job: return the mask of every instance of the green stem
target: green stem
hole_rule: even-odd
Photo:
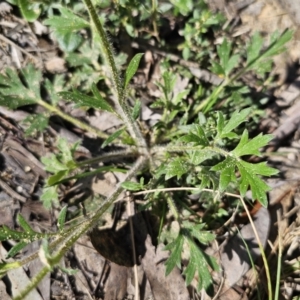
[[[213,92],[213,93],[202,102],[194,109],[192,115],[191,113],[191,118],[195,116],[203,109],[204,113],[208,112],[212,106],[216,103],[220,94],[224,89],[224,88],[232,83],[238,79],[252,68],[254,64],[256,64],[265,57],[263,53],[262,56],[258,57],[251,61],[243,68],[238,72],[230,77],[224,79],[224,80]]]
[[[269,300],[273,300],[273,296],[272,285],[271,279],[269,266],[265,252],[262,244],[258,235],[257,231],[250,213],[244,201],[243,197],[240,197],[240,199],[243,205],[249,220],[253,230],[258,246],[260,250],[261,255],[263,260],[263,264],[265,268],[266,277],[267,277],[268,294],[268,298]]]
[[[166,196],[167,202],[172,213],[176,220],[177,221],[181,220],[180,219],[179,213],[173,199],[168,195]]]
[[[79,169],[79,167],[83,167],[87,165],[93,164],[101,162],[110,161],[116,159],[127,157],[136,157],[140,154],[136,151],[136,148],[128,148],[128,149],[106,153],[97,157],[96,157],[79,162],[76,163],[76,165]]]
[[[170,145],[172,146],[165,145],[167,146],[156,146],[151,149],[151,154],[156,155],[161,153],[163,154],[167,152],[171,153],[178,152],[182,153],[183,152],[190,151],[205,150],[209,150],[218,154],[222,155],[226,157],[230,155],[230,152],[228,152],[218,147],[214,146],[205,146],[207,147],[200,146],[174,145]]]
[[[159,37],[156,21],[157,23],[157,0],[153,0],[151,1],[152,3],[152,22],[154,34],[158,39]]]
[[[137,124],[133,118],[131,114],[131,110],[126,102],[126,92],[120,78],[120,76],[114,60],[113,51],[111,46],[109,42],[105,31],[101,23],[97,14],[94,6],[90,0],[83,0],[87,8],[93,25],[100,38],[99,42],[101,50],[102,55],[106,64],[109,68],[110,72],[109,76],[110,76],[114,89],[115,95],[118,101],[115,101],[116,107],[123,120],[124,121],[131,136],[136,142],[142,153],[149,155],[147,144]]]
[[[279,247],[278,259],[277,263],[278,267],[277,266],[276,283],[275,291],[274,300],[278,300],[279,298],[280,284],[281,274],[282,260],[282,256],[281,247]]]
[[[94,7],[91,1],[92,0],[83,0],[86,6],[93,24],[100,38],[99,43],[101,49],[101,53],[104,59],[106,64],[109,67],[110,71],[109,77],[110,76],[113,84],[117,93],[118,100],[123,99],[123,89],[120,78],[119,73],[116,66],[111,45],[108,40],[107,36]]]
[[[195,108],[194,108],[192,113],[191,114],[190,119],[196,116],[199,112],[203,110],[205,114],[214,104],[215,104],[219,96],[225,87],[230,84],[233,80],[233,78],[227,78],[229,79],[225,79],[219,86],[214,89],[213,93],[202,102]]]
[[[103,139],[109,138],[108,137],[108,135],[100,131],[95,128],[88,125],[66,114],[59,109],[52,105],[40,99],[36,103],[42,106],[49,111],[59,116],[65,120],[71,123],[79,128],[88,132],[94,133],[94,134]]]
[[[282,262],[282,249],[283,251],[282,242],[282,235],[281,224],[281,220],[280,211],[277,211],[277,215],[278,233],[278,256],[277,267],[276,282],[274,298],[274,300],[278,300],[279,299],[280,283],[281,276]]]
[[[126,102],[122,102],[121,105],[122,110],[121,115],[123,119],[127,126],[127,128],[131,135],[137,143],[137,147],[138,146],[141,153],[149,156],[149,150],[146,142],[139,128],[137,123],[133,118],[131,114],[131,111],[129,107]]]
[[[53,268],[61,259],[66,253],[74,244],[80,236],[81,236],[96,225],[103,214],[113,203],[120,195],[124,190],[120,183],[110,196],[103,202],[101,206],[89,219],[84,221],[78,225],[68,229],[55,241],[57,246],[55,254],[49,260],[50,267]],[[42,269],[31,281],[31,282],[22,293],[13,300],[20,300],[25,298],[29,293],[32,289],[34,289],[49,271],[49,266]],[[126,176],[125,181],[130,180],[135,176],[137,172],[141,169],[148,160],[146,156],[142,156],[138,158],[133,166]],[[50,243],[49,249],[54,247]]]
[[[26,295],[27,297],[29,293],[38,286],[39,282],[44,278],[49,271],[49,267],[47,266],[46,266],[33,278],[32,278],[30,282],[22,292],[17,296],[12,299],[15,300],[21,300],[25,299]]]

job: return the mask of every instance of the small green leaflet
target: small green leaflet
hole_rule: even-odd
[[[46,171],[53,173],[60,172],[58,171],[63,171],[68,169],[64,164],[60,162],[54,154],[52,154],[48,157],[42,157],[41,160],[42,162],[45,166]]]
[[[40,5],[42,4],[38,3],[33,3],[33,1],[27,0],[18,0],[18,5],[24,18],[25,19],[29,22],[34,22],[39,16],[41,12]]]
[[[116,131],[112,134],[105,140],[101,146],[101,148],[104,148],[113,141],[121,135],[125,130],[125,129],[123,126],[122,128]]]
[[[95,97],[88,96],[84,94],[77,91],[72,91],[74,92],[59,92],[58,95],[63,98],[67,101],[71,101],[76,103],[80,106],[92,107],[98,109],[107,110],[105,111],[113,112],[113,110],[110,106],[99,94]]]
[[[221,45],[217,47],[218,57],[219,55],[220,61],[220,65],[218,65],[219,71],[218,75],[219,74],[223,74],[227,76],[229,75],[232,70],[236,67],[240,58],[240,56],[238,55],[234,55],[230,56],[232,44],[225,38],[224,39]],[[219,72],[222,71],[222,73]]]
[[[46,78],[44,82],[45,86],[46,89],[50,96],[51,101],[54,106],[57,104],[60,99],[57,94],[59,92],[63,90],[65,86],[65,79],[63,75],[61,74],[57,74],[54,78],[53,82]]]
[[[43,114],[30,115],[23,120],[23,122],[29,124],[29,126],[25,131],[25,135],[28,136],[33,135],[37,132],[42,132],[47,128],[49,119],[48,118],[45,113]]]
[[[272,176],[279,172],[275,169],[267,166],[265,162],[255,164],[253,163],[249,163],[240,159],[241,156],[252,155],[261,156],[259,149],[265,146],[272,139],[272,135],[264,135],[260,134],[251,140],[248,137],[248,131],[244,129],[244,131],[238,145],[236,147],[224,160],[211,168],[212,171],[219,171],[220,173],[219,187],[220,191],[224,191],[231,182],[236,182],[236,170],[238,169],[240,173],[239,186],[240,194],[244,197],[250,186],[253,200],[257,199],[263,206],[267,207],[267,197],[266,193],[270,188],[259,176]],[[219,113],[218,124],[218,135],[222,137],[227,136],[230,130],[233,129],[242,122],[246,115],[246,111],[244,110],[239,113],[234,113],[233,116],[222,130],[224,122],[223,116]]]
[[[22,70],[23,77],[25,78],[27,85],[28,86],[26,86],[29,91],[33,92],[36,98],[39,99],[40,97],[40,84],[42,80],[42,75],[41,71],[37,69],[31,64],[30,64],[23,69]]]
[[[270,190],[270,187],[258,176],[269,176],[277,174],[279,172],[275,169],[267,166],[265,162],[256,164],[252,164],[244,161],[237,161],[237,167],[239,170],[241,175],[240,184],[240,190],[241,196],[245,196],[246,193],[250,185],[252,195],[252,199],[257,200],[265,207],[267,207],[267,197],[266,192]]]
[[[66,52],[72,52],[76,50],[81,44],[83,39],[81,34],[78,33],[79,30],[90,27],[89,22],[88,22],[82,18],[76,15],[70,10],[64,7],[59,7],[60,12],[62,16],[53,16],[43,22],[45,25],[49,25],[52,29],[61,49]]]
[[[124,182],[120,185],[127,190],[132,191],[138,191],[142,189],[142,187],[140,183],[132,182]]]
[[[75,32],[69,32],[65,33],[55,32],[55,36],[60,48],[65,52],[69,53],[74,51],[78,49],[78,48],[81,44],[83,39],[81,35]]]
[[[259,57],[261,49],[262,49],[263,42],[263,38],[261,36],[257,31],[253,36],[249,45],[247,48],[247,64],[249,64],[254,61]]]
[[[62,182],[60,181],[65,178],[68,175],[69,171],[70,170],[66,169],[64,170],[58,171],[52,175],[48,177],[47,181],[47,185],[50,186],[58,184],[58,182]]]
[[[280,54],[286,50],[285,45],[288,42],[292,39],[293,35],[294,32],[291,30],[287,30],[283,32],[285,33],[280,34],[277,30],[271,36],[270,40],[270,44],[266,51],[264,52],[263,57],[265,58]]]
[[[197,272],[199,278],[197,290],[205,289],[206,292],[211,292],[212,284],[212,280],[210,272],[209,267],[218,272],[219,267],[214,258],[208,255],[202,251],[200,247],[196,244],[194,239],[198,240],[201,244],[207,244],[212,241],[216,237],[208,231],[202,231],[205,224],[194,224],[187,221],[183,223],[183,227],[181,230],[188,246],[190,255],[189,262],[184,272],[186,276],[186,285],[190,284],[194,277],[196,272]]]
[[[2,105],[14,109],[18,108],[18,107],[36,103],[40,100],[40,83],[42,79],[41,72],[34,69],[33,65],[27,65],[22,71],[24,75],[24,79],[26,82],[26,87],[22,82],[19,77],[16,71],[11,69],[7,69],[4,75],[0,73],[0,105]]]
[[[64,206],[59,213],[58,218],[58,220],[57,224],[59,231],[61,231],[65,228],[64,227],[66,216],[67,210],[67,206]]]
[[[202,231],[204,224],[193,224],[189,222],[183,222],[183,226],[175,240],[167,245],[164,249],[172,252],[166,262],[166,275],[168,275],[173,269],[175,267],[181,268],[181,255],[184,247],[188,247],[190,255],[188,264],[184,272],[186,276],[186,284],[189,285],[197,272],[200,280],[197,289],[199,292],[203,287],[206,291],[211,288],[212,282],[211,273],[210,275],[209,267],[218,272],[219,268],[214,258],[207,255],[196,244],[194,239],[198,240],[201,244],[207,244],[213,240],[214,240],[215,236],[209,232],[205,231]]]
[[[44,187],[43,189],[43,193],[40,198],[43,202],[44,207],[48,209],[50,209],[52,206],[52,204],[57,204],[59,203],[58,199],[57,186],[51,186],[49,187]]]
[[[205,245],[209,244],[211,242],[215,239],[215,235],[211,233],[208,231],[204,231],[203,229],[205,226],[205,224],[203,223],[198,224],[192,223],[188,221],[184,221],[183,224],[183,228],[186,230],[188,230],[189,234],[190,235],[195,238],[201,243]]]
[[[225,191],[228,186],[231,182],[236,182],[236,174],[235,176],[236,163],[235,159],[231,157],[227,157],[225,160],[219,163],[211,168],[212,171],[220,171],[219,189],[221,193],[222,192]]]
[[[215,153],[208,149],[202,149],[204,150],[187,151],[188,155],[189,155],[189,159],[192,164],[197,165],[201,164],[202,162],[215,156]]]
[[[75,275],[78,271],[77,269],[65,268],[61,266],[58,266],[61,271],[71,276]]]
[[[231,136],[232,130],[233,130],[237,127],[243,122],[244,122],[249,115],[251,110],[249,108],[239,111],[235,111],[232,115],[229,121],[225,124],[224,123],[224,117],[223,117],[221,112],[218,113],[218,122],[217,126],[218,132],[217,138],[224,138],[230,136]]]
[[[87,65],[91,65],[92,63],[91,59],[93,58],[91,57],[84,56],[90,53],[83,52],[85,51],[84,46],[83,44],[80,48],[80,53],[70,52],[72,53],[67,53],[66,60],[67,61],[69,66],[73,67],[77,67]],[[91,53],[91,50],[90,51]]]
[[[177,76],[176,78],[176,75],[168,71],[165,71],[163,74],[163,84],[157,83],[157,85],[161,87],[164,93],[165,99],[165,101],[169,101],[170,95],[173,91],[173,90]]]
[[[128,85],[130,81],[135,74],[137,70],[141,59],[143,55],[143,53],[139,53],[135,55],[130,62],[128,67],[127,68],[125,75],[124,87],[125,89]]]
[[[28,242],[22,241],[18,243],[11,248],[8,252],[6,258],[10,258],[13,257],[18,253],[26,246],[28,245]]]
[[[26,233],[32,234],[35,233],[35,232],[27,222],[24,217],[20,214],[18,214],[17,219],[19,224],[23,229]]]
[[[134,120],[137,120],[140,114],[141,106],[141,101],[137,100],[136,101],[134,107],[133,106],[132,116]]]
[[[46,20],[44,22],[45,25],[49,25],[53,30],[61,34],[65,34],[75,32],[73,31],[78,31],[82,29],[90,27],[89,22],[88,22],[82,18],[76,15],[70,10],[66,8],[62,7],[60,7],[59,11],[60,9],[61,16],[53,16]]]
[[[106,100],[104,100],[104,99],[100,93],[95,83],[93,83],[91,89],[94,96],[101,104],[101,109],[106,111],[114,113],[114,109],[108,104]]]
[[[251,140],[249,142],[248,137],[248,132],[249,131],[245,130],[244,131],[241,138],[239,143],[236,148],[232,151],[232,154],[238,157],[246,155],[254,155],[261,156],[259,149],[264,146],[268,144],[272,139],[272,135],[262,135],[262,133],[255,137]]]
[[[4,241],[12,239],[15,240],[28,240],[32,241],[43,237],[45,235],[34,231],[30,232],[19,231],[13,230],[4,225],[0,227],[0,241]]]
[[[189,262],[186,268],[183,272],[186,277],[186,285],[190,284],[194,277],[196,272],[199,278],[198,283],[197,290],[200,291],[203,289],[209,294],[211,294],[213,283],[211,275],[209,269],[209,265],[213,270],[217,271],[219,268],[214,258],[207,255],[198,247],[192,239],[188,239],[188,243],[190,250],[190,257]]]
[[[171,253],[165,264],[166,266],[166,276],[170,274],[170,273],[174,268],[176,266],[179,268],[181,268],[181,255],[184,242],[184,238],[182,234],[179,234],[175,240],[167,245],[164,250],[168,250],[172,252]]]
[[[190,167],[188,163],[183,159],[178,157],[178,158],[173,159],[166,167],[165,174],[165,179],[167,180],[175,176],[177,176],[177,180],[178,179],[184,174],[187,173]]]
[[[70,160],[74,160],[73,159],[72,153],[70,149],[69,144],[65,138],[63,138],[59,137],[57,143],[57,147],[60,151],[60,153],[56,156],[59,157],[61,162],[66,165]]]
[[[255,34],[252,39],[252,41],[247,49],[247,65],[246,67],[248,70],[253,69],[257,67],[266,59],[285,51],[285,49],[284,45],[291,39],[293,35],[293,31],[289,30],[286,30],[283,34],[279,35],[277,31],[273,34],[272,34],[269,47],[268,47],[261,55],[259,50],[260,50],[262,42],[260,37],[259,34]]]
[[[51,186],[62,180],[65,177],[73,170],[77,167],[76,163],[73,158],[74,151],[77,149],[78,143],[73,144],[75,145],[70,146],[68,142],[63,138],[58,138],[57,146],[60,151],[58,154],[52,154],[48,157],[42,157],[41,160],[45,167],[46,171],[50,172],[54,174],[49,177],[47,181],[48,186]]]
[[[212,66],[209,68],[211,72],[213,72],[215,74],[220,75],[224,75],[225,73],[224,69],[222,67],[218,62],[214,61],[212,61]],[[219,76],[222,77],[224,76]]]
[[[208,146],[209,145],[209,141],[204,130],[202,125],[198,124],[191,124],[193,125],[180,126],[181,131],[185,133],[187,133],[186,134],[182,136],[179,140],[183,142],[190,143],[194,143],[194,145]]]
[[[176,93],[173,95],[172,102],[174,105],[180,105],[178,104],[182,103],[183,99],[186,99],[187,95],[189,94],[190,90],[186,89],[182,91],[181,91],[178,93]]]

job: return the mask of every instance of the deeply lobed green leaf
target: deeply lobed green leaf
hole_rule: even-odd
[[[80,30],[89,27],[89,22],[78,16],[68,9],[63,7],[60,7],[59,12],[60,10],[61,16],[53,16],[46,20],[44,22],[45,25],[49,25],[52,29],[59,33],[64,34],[72,33],[72,32]]]
[[[195,276],[196,271],[197,272],[198,278],[198,283],[197,290],[199,291],[203,289],[211,295],[213,288],[213,282],[212,277],[210,273],[209,267],[218,272],[219,268],[214,258],[208,256],[197,246],[193,240],[189,239],[188,238],[188,242],[190,250],[190,257],[188,265],[184,271],[184,275],[186,276],[186,284],[189,285]]]
[[[255,137],[253,139],[249,141],[248,138],[248,132],[249,131],[245,130],[244,131],[241,138],[239,143],[236,148],[232,151],[232,154],[238,157],[240,156],[249,155],[253,155],[260,156],[261,154],[259,150],[262,147],[267,146],[268,142],[272,140],[272,135],[262,135],[262,133]]]
[[[18,107],[37,103],[40,99],[40,83],[42,79],[41,71],[34,69],[33,65],[29,65],[24,68],[22,72],[23,72],[25,84],[24,85],[16,71],[11,69],[7,69],[4,75],[0,73],[0,105],[2,105],[14,109],[18,108]]]
[[[267,207],[267,196],[266,192],[270,190],[270,187],[258,176],[269,176],[277,174],[278,172],[276,169],[269,167],[264,163],[254,164],[248,163],[244,161],[238,161],[237,166],[240,172],[241,176],[240,185],[239,183],[240,188],[240,192],[243,197],[246,193],[249,187],[251,188],[252,196],[252,200],[257,200],[265,207]]]
[[[184,174],[188,172],[189,168],[189,164],[187,163],[185,159],[177,157],[178,158],[175,158],[168,164],[166,169],[165,172],[165,179],[167,180],[175,176],[177,176],[178,179]]]
[[[176,265],[179,268],[181,268],[181,256],[184,240],[183,236],[180,233],[175,240],[167,245],[165,248],[165,250],[169,250],[172,252],[171,253],[165,264],[166,266],[166,276],[173,270]]]

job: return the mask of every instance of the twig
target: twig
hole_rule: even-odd
[[[277,300],[279,299],[280,279],[281,273],[282,260],[281,262],[282,256],[282,249],[283,251],[282,242],[282,232],[280,224],[281,222],[281,218],[280,211],[277,211],[277,215],[278,231],[278,246],[279,244],[278,253],[278,262],[277,266],[276,283],[274,299]]]
[[[12,41],[1,34],[0,35],[0,40],[4,41],[5,43],[9,44],[14,47],[16,48],[27,56],[31,59],[36,63],[40,62],[36,59],[36,57],[31,54],[30,53],[19,46],[17,45]]]
[[[239,196],[240,200],[242,203],[244,207],[251,225],[259,248],[261,253],[265,269],[266,277],[267,275],[268,291],[268,299],[272,300],[273,299],[272,292],[272,286],[271,282],[270,271],[266,256],[261,242],[257,231],[250,213],[243,199],[243,197]]]
[[[26,202],[26,198],[20,195],[11,188],[10,186],[0,179],[0,186],[7,194],[13,198],[18,200],[24,203]]]
[[[129,221],[131,238],[132,248],[133,260],[134,266],[134,270],[135,288],[135,300],[139,300],[140,299],[139,295],[139,291],[138,274],[137,269],[136,252],[135,247],[134,230],[132,218],[133,218],[134,213],[131,209],[132,207],[130,206],[134,203],[130,200],[132,200],[130,196],[128,196],[127,203],[127,212]]]

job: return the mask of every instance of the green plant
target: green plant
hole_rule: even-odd
[[[82,223],[65,226],[66,207],[61,210],[58,220],[58,231],[54,233],[36,233],[20,215],[18,220],[23,231],[16,231],[3,226],[0,230],[0,240],[14,239],[20,242],[10,250],[9,256],[13,256],[31,240],[45,239],[40,254],[45,266],[21,295],[15,299],[21,299],[50,271],[55,267],[78,238],[96,225],[104,213],[125,189],[147,194],[141,209],[152,208],[153,212],[159,211],[160,222],[159,239],[166,243],[166,247],[171,253],[166,263],[167,274],[176,266],[181,267],[181,257],[183,248],[188,249],[189,261],[184,270],[187,285],[191,282],[197,272],[199,279],[198,289],[212,290],[212,280],[209,269],[219,270],[215,260],[204,252],[201,246],[209,243],[216,237],[209,230],[213,229],[222,216],[219,209],[222,196],[234,191],[244,197],[249,189],[252,193],[252,198],[267,207],[266,192],[270,189],[261,177],[274,175],[278,172],[264,162],[254,163],[247,161],[248,156],[262,156],[260,150],[271,140],[272,136],[260,134],[250,139],[248,131],[242,128],[242,124],[254,115],[252,108],[245,108],[228,114],[212,109],[219,98],[227,98],[228,105],[234,101],[233,94],[241,96],[248,92],[239,80],[243,74],[251,70],[258,71],[262,77],[268,69],[261,69],[262,63],[284,50],[284,45],[291,37],[292,33],[288,31],[280,35],[275,33],[268,47],[263,49],[262,37],[255,35],[247,47],[246,53],[233,53],[233,45],[225,40],[217,48],[218,61],[211,64],[211,69],[225,79],[220,85],[211,89],[188,87],[177,94],[173,93],[175,83],[178,78],[165,68],[162,82],[158,86],[163,95],[151,106],[162,109],[162,119],[151,129],[149,142],[145,138],[137,121],[141,105],[139,100],[133,108],[128,103],[127,96],[130,91],[130,81],[137,70],[142,54],[136,54],[129,64],[122,80],[112,49],[103,26],[94,6],[90,0],[83,0],[89,14],[90,21],[66,8],[60,8],[61,15],[51,17],[45,22],[62,37],[62,41],[69,41],[78,34],[78,30],[90,30],[99,49],[94,55],[101,53],[110,81],[110,89],[115,99],[112,106],[98,90],[99,78],[103,77],[103,71],[97,59],[85,60],[81,52],[73,54],[82,57],[81,68],[86,63],[92,65],[98,72],[94,82],[77,88],[57,91],[55,84],[47,80],[43,81],[41,74],[30,65],[18,74],[11,70],[0,76],[0,103],[13,109],[26,105],[37,104],[45,108],[47,112],[33,117],[28,133],[45,130],[49,114],[55,114],[84,130],[93,133],[104,140],[103,146],[121,141],[125,149],[117,153],[109,153],[102,156],[77,163],[73,155],[77,145],[70,146],[63,140],[58,141],[59,153],[42,159],[47,171],[53,173],[47,181],[42,199],[47,207],[57,204],[57,186],[68,180],[116,169],[114,165],[105,166],[91,172],[84,171],[91,163],[103,161],[115,156],[128,156],[136,158],[132,165],[127,165],[126,180],[118,185],[108,198],[104,200],[96,212],[90,212]],[[60,110],[58,104],[59,99],[73,102],[78,106],[109,111],[123,120],[124,126],[110,135],[99,131],[90,126],[71,117]],[[203,205],[211,214],[204,220],[192,210],[186,193],[191,190],[201,193]],[[10,263],[4,262],[0,264],[2,275],[10,268],[19,267],[36,258],[37,253],[23,260]],[[164,225],[170,222],[170,214],[179,227],[174,231],[167,229]],[[47,90],[50,103],[42,99],[41,86]],[[184,101],[189,94],[197,95],[192,105]],[[70,52],[80,48],[80,42],[75,42],[76,47],[64,49]],[[141,178],[139,183],[131,182],[136,175]],[[245,61],[244,67],[237,67],[241,60]],[[181,198],[176,195],[175,190],[181,190]],[[169,67],[167,61],[165,67]],[[75,174],[75,170],[81,171]]]

